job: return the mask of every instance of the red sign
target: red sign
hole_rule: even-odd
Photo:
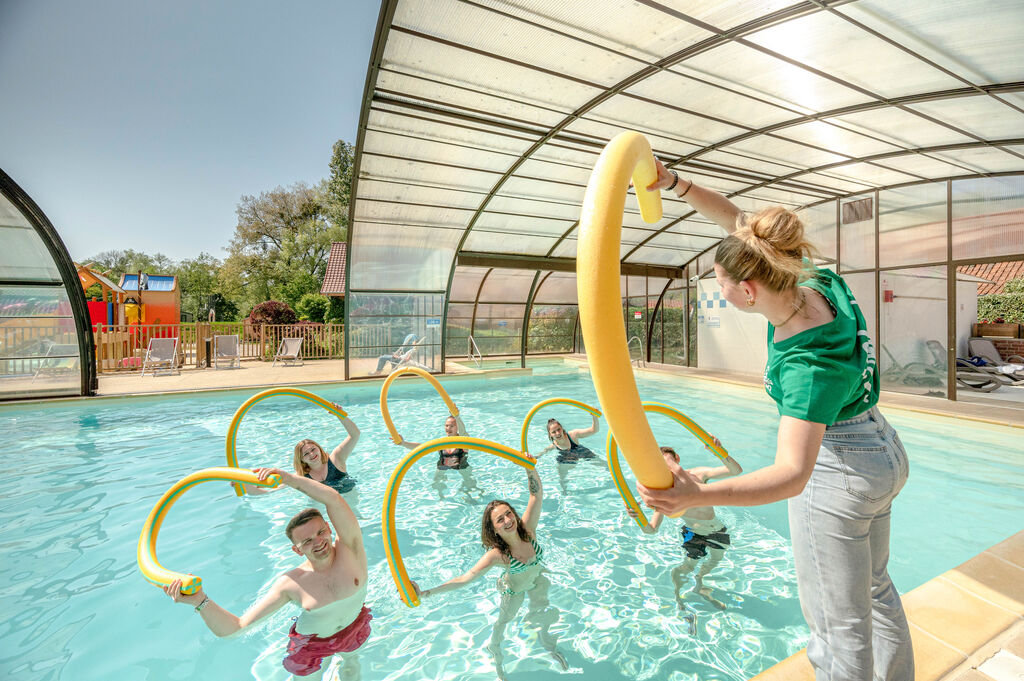
[[[633,315],[635,320],[640,320],[642,317],[642,312],[640,311],[634,311]]]

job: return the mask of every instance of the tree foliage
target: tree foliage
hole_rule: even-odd
[[[302,320],[319,323],[324,323],[329,309],[330,303],[329,299],[325,296],[315,293],[306,293],[301,298],[296,308],[296,311]]]

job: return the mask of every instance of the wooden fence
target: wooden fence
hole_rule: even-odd
[[[242,322],[216,322],[149,325],[96,325],[94,331],[97,371],[102,372],[140,371],[150,339],[175,337],[179,339],[178,352],[180,366],[202,368],[210,365],[214,337],[218,335],[234,335],[239,338],[238,351],[242,360],[272,360],[284,338],[304,338],[300,354],[303,359],[336,359],[344,357],[344,337],[342,324],[317,324],[247,325]]]

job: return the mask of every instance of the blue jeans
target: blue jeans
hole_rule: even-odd
[[[914,663],[910,633],[899,595],[886,571],[889,554],[891,503],[908,477],[908,459],[899,437],[875,407],[853,418],[827,427],[813,472],[801,495],[789,499],[789,518],[801,608],[811,631],[806,653],[815,671],[815,681],[913,681]]]

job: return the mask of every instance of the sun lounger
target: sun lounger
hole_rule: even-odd
[[[79,372],[79,346],[75,344],[53,344],[47,349],[47,353],[34,374],[31,382],[34,383],[37,378],[44,377],[65,377]]]
[[[237,335],[216,335],[214,338],[214,353],[213,364],[215,369],[220,369],[221,365],[225,365],[229,368],[240,368],[239,343]]]
[[[151,370],[152,375],[156,375],[157,371],[162,369],[171,374],[178,372],[177,352],[178,344],[178,338],[151,338],[148,345],[142,364],[142,376],[144,376],[147,369]]]
[[[301,356],[301,349],[304,338],[283,338],[273,360],[272,367],[279,361],[284,365],[302,366],[303,362]]]

